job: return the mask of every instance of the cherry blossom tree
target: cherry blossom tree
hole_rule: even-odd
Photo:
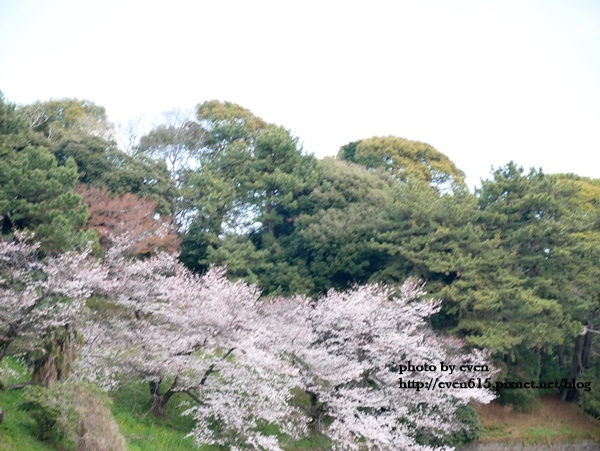
[[[312,425],[332,438],[340,449],[359,449],[361,444],[371,449],[428,449],[417,442],[417,436],[425,432],[442,440],[445,435],[461,428],[454,415],[458,407],[472,401],[487,403],[495,396],[484,387],[496,373],[486,362],[486,355],[480,351],[465,352],[459,340],[446,338],[434,333],[427,319],[439,310],[440,303],[436,301],[420,301],[424,294],[416,283],[407,281],[394,296],[391,289],[376,285],[363,286],[344,293],[333,291],[315,302],[301,298],[271,300],[262,305],[262,324],[266,330],[255,336],[256,340],[296,365],[300,372],[301,387],[310,395]],[[441,363],[453,366],[453,373],[442,369]],[[326,417],[332,422],[325,427]]]
[[[197,422],[192,434],[199,443],[280,450],[276,437],[259,433],[260,423],[276,424],[280,430],[297,438],[311,428],[329,436],[340,449],[357,449],[364,446],[374,449],[428,449],[419,442],[419,436],[425,433],[442,443],[446,435],[462,427],[454,415],[458,407],[471,401],[488,402],[494,397],[484,386],[494,375],[482,352],[464,350],[459,340],[446,338],[433,332],[427,319],[439,309],[439,301],[421,301],[424,294],[418,285],[409,281],[396,291],[377,285],[359,286],[347,292],[332,291],[316,301],[303,297],[261,299],[257,287],[227,281],[224,270],[213,269],[201,277],[190,272],[172,255],[161,253],[143,260],[126,258],[117,246],[107,254],[108,279],[95,289],[111,303],[110,316],[98,309],[86,332],[87,344],[79,371],[105,382],[117,381],[123,375],[140,377],[148,383],[152,414],[162,417],[168,402],[176,392],[184,393],[196,403],[187,411]],[[300,387],[311,400],[308,414],[293,406],[292,397]]]
[[[82,252],[70,252],[40,260],[38,253],[39,244],[29,244],[25,235],[17,233],[14,240],[0,240],[0,361],[5,357],[14,343],[18,343],[19,354],[28,355],[34,351],[38,353],[34,367],[33,378],[38,382],[48,383],[64,377],[76,351],[69,339],[78,329],[82,310],[86,299],[91,293],[91,287],[101,284],[106,276],[106,270],[100,265],[89,258],[89,250]],[[59,352],[49,352],[49,342],[62,335]]]
[[[152,414],[162,418],[167,404],[174,394],[181,391],[196,403],[187,413],[194,416],[198,423],[195,432],[196,439],[201,443],[231,444],[233,436],[242,445],[254,444],[261,449],[278,449],[275,438],[262,435],[257,429],[260,422],[277,423],[283,431],[297,436],[306,430],[306,419],[289,402],[297,373],[290,365],[265,350],[254,347],[244,339],[253,334],[257,323],[257,303],[260,293],[256,287],[227,281],[224,270],[212,269],[201,277],[190,272],[173,256],[162,252],[144,260],[127,258],[116,248],[108,252],[105,263],[109,269],[109,282],[96,287],[96,292],[105,296],[115,314],[107,315],[100,310],[96,311],[86,330],[86,343],[78,372],[88,378],[110,387],[117,383],[122,375],[140,377],[148,383]]]

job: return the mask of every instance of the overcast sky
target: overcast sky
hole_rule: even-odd
[[[239,103],[264,119],[290,129],[303,142],[304,150],[320,157],[335,154],[341,145],[366,137],[394,135],[429,143],[452,159],[467,174],[469,187],[488,177],[491,165],[497,167],[513,160],[526,167],[542,167],[545,172],[571,172],[600,179],[600,0],[396,1],[263,1],[13,0],[0,0],[0,89],[11,102],[24,103],[53,98],[73,97],[90,100],[105,107],[111,120],[124,123],[140,116],[152,121],[163,111],[192,106],[214,98]]]

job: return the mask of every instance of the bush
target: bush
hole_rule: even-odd
[[[126,444],[108,407],[110,400],[94,386],[77,381],[69,381],[64,383],[54,382],[47,388],[40,386],[27,387],[25,394],[25,402],[22,407],[29,412],[36,422],[38,438],[55,443],[68,450],[87,451],[120,451],[126,449]]]
[[[436,447],[450,446],[460,448],[465,446],[480,438],[484,431],[476,411],[471,405],[461,405],[457,407],[455,414],[455,424],[460,425],[458,430],[448,434],[442,434],[433,430],[419,430],[415,438],[420,445]]]
[[[460,405],[456,412],[456,418],[458,423],[461,424],[461,428],[448,436],[446,444],[452,446],[459,448],[467,445],[480,438],[483,433],[483,427],[476,411],[471,405]]]
[[[55,428],[58,422],[66,424],[75,419],[68,418],[71,409],[67,409],[62,396],[56,396],[56,390],[45,389],[41,386],[34,386],[30,387],[26,387],[24,395],[25,403],[21,406],[24,410],[28,411],[36,423],[36,430],[37,438],[44,441],[60,441],[63,437],[59,430]]]

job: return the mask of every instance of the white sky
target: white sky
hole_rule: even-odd
[[[491,165],[497,167],[513,160],[526,167],[542,167],[545,172],[571,172],[600,179],[600,0],[487,0],[343,1],[259,1],[13,0],[0,0],[0,89],[11,102],[24,103],[53,98],[78,97],[105,106],[111,120],[124,123],[135,117],[156,118],[162,111],[191,107],[206,100],[217,99],[239,103],[264,119],[289,128],[304,144],[304,150],[320,157],[336,154],[340,146],[365,137],[393,135],[426,142],[450,157],[467,174],[470,187],[488,176]]]

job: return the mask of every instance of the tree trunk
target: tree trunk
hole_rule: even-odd
[[[176,382],[173,385],[168,391],[161,395],[160,388],[160,381],[158,382],[150,381],[149,385],[151,397],[151,405],[150,412],[156,417],[161,419],[164,418],[165,408],[168,402],[174,393],[173,389]]]
[[[578,335],[575,341],[575,345],[572,358],[572,362],[570,374],[567,382],[577,382],[580,376],[583,371],[582,356],[583,353],[585,336],[583,335]],[[575,400],[577,393],[577,389],[574,387],[571,388],[561,387],[560,399],[562,402]]]
[[[590,367],[590,355],[592,347],[593,333],[588,332],[585,336],[582,353],[582,372]],[[588,320],[587,325],[588,330],[594,330],[592,325]]]
[[[10,344],[10,342],[4,342],[0,343],[0,362],[2,361],[6,354],[8,347]]]
[[[593,338],[589,330],[593,330],[592,324],[588,321],[586,321],[586,327],[588,331],[583,335],[579,334],[576,338],[570,376],[568,382],[573,382],[573,385],[575,385],[585,370],[589,368],[590,364],[589,362]],[[578,393],[577,388],[574,387],[570,388],[562,388],[560,396],[561,401],[572,401],[576,399]]]
[[[318,399],[317,394],[313,392],[309,392],[310,400],[310,414],[313,420],[317,413],[317,403]]]
[[[152,394],[151,397],[151,407],[150,412],[156,417],[161,419],[164,418],[165,411],[165,407],[167,403],[166,397],[164,395]]]
[[[71,369],[72,364],[76,359],[82,343],[81,336],[70,324],[66,324],[65,326],[57,329],[45,341],[40,348],[43,352],[41,357],[33,362],[32,380],[47,387],[53,382],[65,380]]]
[[[310,426],[313,431],[320,432],[321,430],[321,424],[323,417],[323,406],[319,404],[318,398],[318,394],[313,392],[308,392],[310,399],[310,410],[309,415],[311,419]]]
[[[537,374],[536,378],[539,380],[541,378],[542,368],[542,351],[539,347],[535,347],[535,351],[537,363]]]
[[[563,345],[560,345],[557,347],[557,351],[559,363],[559,367],[562,369],[566,368],[565,367],[564,349]]]

